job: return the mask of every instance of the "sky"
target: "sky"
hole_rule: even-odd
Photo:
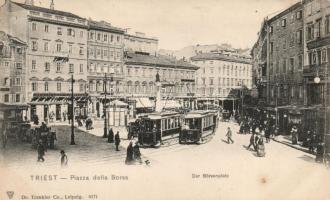
[[[144,32],[148,36],[159,38],[159,49],[177,50],[189,45],[204,44],[215,44],[228,43],[237,48],[251,48],[257,39],[257,34],[264,18],[269,15],[276,13],[285,9],[300,0],[54,0],[55,4],[55,9],[71,12],[82,17],[108,21],[114,26],[122,28],[129,28],[133,32]],[[50,7],[50,0],[34,0],[36,6]],[[24,2],[24,0],[13,0],[17,2]],[[5,0],[0,0],[1,6]]]

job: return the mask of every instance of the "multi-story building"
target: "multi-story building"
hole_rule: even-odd
[[[280,132],[285,132],[294,124],[301,113],[295,111],[298,105],[303,105],[303,75],[302,77],[303,64],[303,7],[301,2],[298,2],[268,20],[268,32],[267,71],[267,104],[272,107],[273,107],[276,112],[276,122],[279,126]]]
[[[90,113],[96,114],[100,118],[103,108],[103,102],[105,90],[113,96],[119,96],[123,94],[123,90],[122,81],[124,77],[124,68],[123,57],[124,53],[123,49],[124,45],[124,30],[114,27],[109,23],[103,21],[99,22],[89,20],[88,41],[87,43],[88,47],[88,72],[89,94],[91,97]]]
[[[267,94],[267,62],[268,34],[268,28],[267,19],[265,19],[258,34],[258,39],[256,43],[254,45],[251,51],[252,59],[252,71],[253,69],[252,76],[253,84],[257,85],[258,91],[258,99],[261,104],[261,102],[265,103],[266,102]]]
[[[317,133],[326,133],[328,138],[327,140],[330,144],[329,130],[330,126],[329,116],[329,102],[330,94],[329,90],[330,86],[328,77],[330,69],[329,61],[330,59],[330,2],[326,0],[304,0],[304,15],[305,37],[305,65],[303,71],[305,86],[306,92],[305,90],[304,102],[307,107],[305,114],[305,121],[308,129],[316,130]]]
[[[156,75],[158,74],[163,87],[162,92],[162,97],[166,99],[176,99],[180,101],[184,104],[184,102],[192,102],[192,98],[195,94],[195,74],[199,67],[192,65],[187,62],[181,60],[177,60],[164,56],[159,55],[159,56],[150,55],[147,53],[126,53],[125,61],[126,67],[125,92],[129,97],[138,99],[143,98],[155,99],[157,91],[156,84]],[[186,107],[194,105],[187,103]],[[138,104],[136,108],[140,108]],[[150,103],[144,103],[150,105]],[[139,105],[142,107],[145,105]]]
[[[195,56],[191,58],[191,63],[201,68],[196,72],[197,96],[204,98],[209,98],[223,105],[224,101],[229,102],[230,106],[226,106],[225,105],[226,109],[235,110],[236,107],[235,104],[236,99],[229,95],[232,90],[242,88],[240,87],[245,86],[250,89],[252,88],[252,69],[251,60],[245,57],[243,58],[236,54],[228,54],[224,52],[218,53],[213,53],[202,53]]]
[[[75,105],[83,110],[87,92],[86,88],[87,72],[87,31],[88,27],[87,20],[71,13],[57,10],[54,10],[54,5],[52,4],[50,9],[35,6],[30,3],[22,4],[6,0],[4,5],[0,6],[0,23],[2,28],[10,34],[21,39],[27,43],[29,47],[26,53],[26,74],[29,78],[27,86],[27,93],[26,102],[31,103],[31,116],[37,114],[40,120],[47,119],[51,114],[57,120],[63,120],[68,112],[68,102],[70,98],[71,90],[72,74],[75,80],[73,89],[75,94]],[[79,108],[76,112],[79,114]]]
[[[1,94],[0,99],[0,103],[15,105],[22,105],[25,103],[26,93],[26,74],[25,55],[27,46],[26,43],[21,40],[20,39],[7,34],[4,32],[0,31],[0,84],[0,88]]]
[[[141,52],[148,53],[151,55],[156,55],[158,50],[158,39],[153,37],[148,37],[143,33],[139,32],[135,32],[135,34],[130,34],[126,32],[124,38],[124,49],[125,51],[134,52]]]

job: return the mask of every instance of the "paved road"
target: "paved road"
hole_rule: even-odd
[[[107,188],[101,195],[108,195],[105,200],[120,194],[124,199],[130,198],[139,199],[185,199],[275,199],[301,199],[326,200],[330,198],[330,191],[323,188],[330,183],[330,173],[325,167],[314,162],[314,157],[306,153],[272,141],[266,145],[266,157],[262,158],[256,156],[254,152],[246,150],[244,146],[248,144],[250,135],[237,135],[238,125],[231,123],[221,123],[213,139],[204,145],[182,145],[176,144],[157,149],[141,149],[143,156],[151,162],[149,166],[143,165],[126,166],[124,162],[125,158],[125,148],[129,142],[123,140],[120,152],[114,152],[114,144],[108,144],[105,139],[95,135],[104,133],[97,129],[90,133],[80,131],[76,132],[77,145],[73,146],[68,145],[69,138],[68,127],[58,126],[57,131],[60,135],[59,140],[67,142],[59,144],[59,148],[63,148],[69,153],[70,167],[64,171],[59,168],[59,151],[47,151],[45,163],[36,163],[36,153],[27,146],[19,147],[15,146],[16,150],[9,150],[1,154],[3,159],[9,160],[5,163],[6,168],[22,176],[32,173],[48,173],[52,172],[64,176],[75,175],[115,174],[129,177],[129,182],[121,181],[112,184],[101,182],[93,183],[93,188]],[[74,181],[64,183],[69,186],[71,191],[87,191],[91,189],[91,184],[78,184]],[[233,128],[235,144],[229,144],[225,143],[225,133],[228,126]],[[51,188],[60,190],[61,184],[55,185]],[[214,176],[211,178],[203,178],[203,174]],[[50,185],[42,185],[46,187]]]

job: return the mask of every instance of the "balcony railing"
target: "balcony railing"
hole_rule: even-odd
[[[303,67],[303,75],[306,76],[314,76],[318,73],[319,75],[326,74],[327,71],[329,74],[330,70],[329,63],[323,63],[321,64],[317,64],[307,65]]]

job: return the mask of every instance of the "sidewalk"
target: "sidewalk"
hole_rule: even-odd
[[[306,153],[310,153],[308,148],[302,146],[302,142],[298,142],[298,144],[292,144],[291,138],[290,136],[286,136],[280,135],[278,136],[273,139],[274,141],[288,146],[295,149],[302,151]]]

